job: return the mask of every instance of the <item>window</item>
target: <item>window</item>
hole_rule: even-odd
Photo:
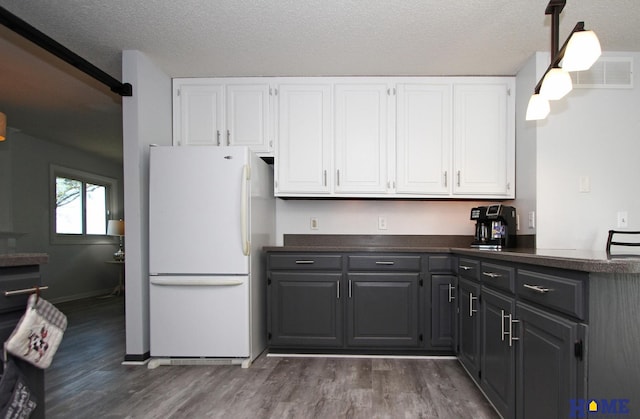
[[[57,166],[51,166],[52,190],[52,231],[53,241],[86,243],[87,242],[111,242],[111,239],[107,240],[106,236],[107,221],[112,213],[114,205],[113,199],[116,195],[115,191],[117,182],[113,179],[89,173]]]

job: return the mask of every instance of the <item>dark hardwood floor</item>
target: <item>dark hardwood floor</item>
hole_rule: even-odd
[[[69,326],[52,365],[45,373],[46,418],[322,418],[493,418],[497,415],[457,362],[449,359],[427,360],[395,359],[259,357],[248,370],[235,366],[163,366],[150,370],[143,366],[125,366],[121,364],[125,354],[124,335],[124,297],[66,302],[57,306],[68,316]]]

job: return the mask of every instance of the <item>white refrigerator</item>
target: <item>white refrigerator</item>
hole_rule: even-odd
[[[183,147],[151,146],[150,151],[149,221],[150,345],[151,361],[149,366],[213,362],[236,363],[246,367],[266,348],[266,266],[261,247],[275,244],[275,205],[272,168],[245,147],[187,146]]]

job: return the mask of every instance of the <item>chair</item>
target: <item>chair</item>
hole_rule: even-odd
[[[640,231],[627,231],[613,230],[609,230],[608,235],[606,246],[606,251],[608,256],[612,255],[611,254],[611,246],[633,246],[640,247],[640,241],[633,242],[625,241],[614,241],[614,235],[618,234],[619,235],[640,235]],[[634,256],[633,254],[628,256]],[[618,256],[623,256],[622,254]]]

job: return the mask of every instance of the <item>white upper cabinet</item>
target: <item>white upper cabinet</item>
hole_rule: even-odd
[[[451,151],[452,147],[451,130],[451,98],[452,86],[450,82],[442,84],[398,84],[396,103],[396,146],[397,150],[396,173],[397,180],[396,193],[406,194],[447,195],[451,190]]]
[[[224,128],[224,85],[209,82],[205,79],[189,79],[185,81],[174,78],[173,83],[173,145],[221,145],[221,138]]]
[[[285,84],[278,87],[279,132],[275,160],[276,179],[275,190],[276,196],[288,196],[318,194],[327,194],[331,192],[332,178],[332,119],[331,115],[332,89],[331,84]]]
[[[454,84],[454,123],[453,127],[454,143],[454,163],[455,179],[453,191],[454,195],[500,197],[513,198],[515,194],[513,189],[515,168],[515,130],[514,123],[515,95],[513,79],[503,78],[486,81]]]
[[[389,102],[389,86],[385,83],[359,84],[347,84],[337,83],[335,89],[335,192],[339,194],[352,194],[368,193],[382,194],[387,192],[389,180],[387,172],[388,168],[387,160],[389,156],[388,152]]]
[[[173,79],[174,145],[206,145],[221,146],[236,145],[247,146],[260,155],[269,155],[273,149],[274,125],[272,121],[271,89],[269,83],[240,79]]]

